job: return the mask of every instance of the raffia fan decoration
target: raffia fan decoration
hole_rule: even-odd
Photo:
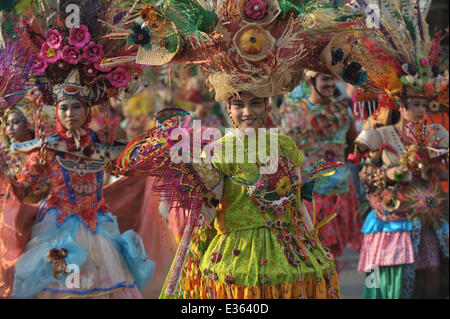
[[[62,0],[58,1],[42,0],[32,1],[30,14],[16,27],[17,34],[21,35],[22,45],[31,49],[34,61],[32,71],[40,75],[37,83],[44,94],[44,102],[51,105],[55,103],[51,93],[51,88],[66,81],[67,77],[74,74],[74,69],[78,75],[76,83],[84,87],[89,87],[91,91],[88,99],[91,104],[101,104],[118,95],[127,88],[130,80],[142,72],[142,68],[133,63],[136,53],[135,47],[130,49],[126,41],[106,36],[121,22],[126,13],[121,9],[116,8],[117,1],[77,0]],[[78,6],[80,15],[79,26],[70,25],[71,21],[66,9],[69,4]]]
[[[165,64],[169,62],[185,64],[197,64],[208,76],[208,82],[216,93],[216,101],[224,101],[244,90],[261,97],[270,97],[290,88],[302,69],[318,69],[332,74],[331,62],[324,58],[319,63],[317,58],[336,34],[353,29],[355,25],[330,22],[341,13],[333,5],[314,0],[305,1],[271,0],[225,0],[221,1],[199,0],[163,0],[154,4],[136,3],[130,8],[127,21],[136,25],[135,39],[143,29],[147,30],[147,35],[143,35],[144,42],[134,41],[139,47],[138,62],[150,65]],[[346,60],[348,69],[343,71],[356,73],[357,79],[353,83],[360,84],[365,80],[362,69],[355,70],[361,64],[353,64],[350,57]],[[173,25],[174,29],[166,28],[169,32],[162,38],[152,38],[153,33],[157,33],[166,25]],[[165,54],[161,57],[151,52],[163,46],[174,55]]]
[[[155,66],[169,63],[177,53],[180,47],[180,38],[177,34],[177,29],[174,23],[162,17],[161,11],[151,4],[140,4],[137,0],[125,17],[123,25],[110,25],[106,22],[102,21],[104,24],[109,26],[113,32],[104,37],[109,38],[126,40],[130,46],[137,47],[137,54],[132,60],[139,64]],[[103,66],[114,65],[118,60],[110,59],[101,65]]]

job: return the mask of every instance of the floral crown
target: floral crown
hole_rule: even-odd
[[[58,97],[64,92],[70,95],[78,91],[83,98],[87,97],[86,90],[81,87],[62,85],[75,69],[79,74],[79,85],[91,87],[92,91],[90,95],[90,104],[100,104],[105,102],[111,97],[119,95],[121,90],[126,90],[133,73],[139,73],[141,69],[132,64],[125,43],[105,37],[110,31],[109,26],[119,22],[123,15],[120,11],[113,8],[114,1],[96,1],[92,0],[84,1],[80,0],[52,2],[44,0],[32,2],[32,13],[30,17],[22,22],[24,30],[22,38],[24,45],[34,50],[32,71],[41,75],[38,82],[39,86],[43,92],[48,104],[53,104],[51,88],[59,85]],[[68,16],[66,12],[66,7],[69,3],[78,5],[80,14],[80,25],[68,25]]]

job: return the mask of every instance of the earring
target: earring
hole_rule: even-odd
[[[230,113],[228,113],[228,118],[229,116],[230,121],[232,124],[234,128],[238,128],[238,127],[234,121]]]

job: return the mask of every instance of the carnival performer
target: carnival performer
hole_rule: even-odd
[[[36,215],[11,216],[5,211],[9,219],[22,219],[21,229],[16,228],[8,231],[29,232],[24,222],[35,217],[31,234],[25,249],[16,262],[7,266],[15,268],[11,295],[15,298],[143,298],[139,290],[148,285],[152,278],[155,263],[148,259],[140,237],[133,231],[120,232],[115,215],[111,214],[103,197],[103,176],[108,165],[113,164],[125,145],[115,142],[115,130],[102,134],[103,139],[88,128],[91,118],[90,106],[106,103],[110,97],[117,96],[122,88],[127,87],[133,68],[129,66],[119,67],[115,64],[102,67],[99,62],[105,57],[115,56],[122,50],[119,44],[103,50],[103,45],[89,39],[98,39],[110,30],[99,24],[100,20],[109,22],[114,10],[107,10],[105,3],[100,9],[94,2],[79,2],[82,14],[79,28],[70,28],[60,24],[66,10],[55,3],[33,3],[33,18],[24,22],[25,32],[21,35],[25,37],[24,45],[41,53],[32,56],[34,65],[32,71],[39,74],[40,89],[45,103],[55,106],[56,120],[56,134],[48,138],[41,132],[38,140],[12,144],[11,151],[29,153],[27,163],[16,179],[11,179],[1,172],[1,178],[11,184],[10,198],[19,202],[41,176],[49,176],[50,194],[42,203]],[[22,244],[2,232],[2,244],[14,250]],[[36,10],[35,6],[46,5],[47,11]],[[46,41],[36,41],[36,34],[41,39]]]
[[[9,148],[12,143],[23,142],[34,139],[34,125],[21,106],[15,105],[6,110],[0,119],[0,135],[3,146],[3,154],[9,153]],[[8,171],[10,176],[15,176],[20,170],[22,166],[20,163],[24,161],[22,157],[22,161],[18,158],[11,161],[5,159],[5,163],[8,164],[9,168],[4,168],[4,171]]]
[[[302,195],[311,199],[311,184],[302,192],[303,182],[301,172],[303,156],[291,138],[277,133],[257,133],[258,141],[253,145],[245,136],[244,129],[264,129],[269,111],[268,98],[276,96],[298,78],[298,69],[303,62],[311,67],[329,71],[327,62],[316,58],[316,52],[326,51],[325,56],[331,54],[328,44],[335,33],[342,30],[342,26],[311,31],[311,37],[302,35],[305,13],[314,10],[313,6],[302,9],[288,1],[242,0],[218,3],[198,1],[168,1],[159,6],[146,5],[133,7],[134,17],[156,11],[158,19],[144,20],[141,29],[148,25],[156,26],[166,40],[164,56],[156,43],[160,37],[154,33],[148,55],[160,54],[163,64],[170,62],[199,64],[208,75],[207,81],[215,92],[216,101],[227,103],[229,115],[237,127],[231,132],[202,150],[183,139],[198,134],[192,126],[194,115],[178,110],[166,110],[156,117],[157,126],[129,143],[119,159],[119,169],[123,174],[147,173],[166,184],[158,186],[156,181],[154,189],[172,205],[188,210],[188,220],[172,267],[160,298],[339,298],[339,285],[332,254],[325,250],[316,236],[317,228],[302,203]],[[272,154],[271,162],[279,165],[273,171],[261,173],[262,162],[249,160],[254,145],[258,145],[267,153]],[[319,163],[312,172],[312,176],[329,173],[338,163]],[[364,70],[352,69],[353,76],[363,76]],[[170,154],[182,156],[183,160],[175,162]],[[236,160],[237,153],[245,156],[242,162]],[[139,51],[144,57],[146,52],[143,44]],[[223,147],[234,152],[219,152]],[[194,161],[210,157],[212,161]],[[353,60],[349,54],[346,63]],[[311,46],[303,45],[306,40]]]
[[[27,160],[27,155],[22,153],[15,152],[11,152],[10,148],[13,143],[22,143],[28,141],[33,140],[35,135],[34,121],[32,112],[34,108],[31,101],[27,98],[25,98],[18,103],[7,109],[1,120],[0,129],[1,129],[0,136],[4,146],[2,150],[2,163],[7,165],[1,169],[10,177],[14,178],[24,167]],[[36,203],[45,198],[48,193],[48,181],[44,178],[37,183],[38,186],[34,189],[28,192],[24,200],[31,203]]]
[[[385,35],[378,38],[376,43],[367,42],[367,46],[377,53],[378,76],[368,79],[379,89],[379,107],[371,118],[372,127],[364,129],[356,140],[360,152],[366,152],[368,157],[360,174],[372,209],[363,226],[364,239],[359,262],[358,270],[370,277],[377,271],[377,284],[364,287],[364,298],[394,299],[399,298],[440,298],[448,296],[448,284],[448,198],[442,190],[439,180],[448,180],[448,171],[441,167],[441,159],[448,154],[448,132],[439,124],[428,124],[424,119],[427,110],[433,102],[445,96],[447,84],[442,82],[439,72],[440,37],[430,38],[425,18],[430,2],[416,6],[404,1],[400,8],[390,4],[381,11],[381,26]],[[413,28],[406,27],[407,21],[411,21]]]
[[[48,186],[44,179],[40,179],[37,187],[28,191],[25,195],[23,203],[13,203],[8,178],[14,178],[23,168],[27,159],[27,155],[12,152],[10,148],[12,142],[23,142],[34,138],[33,109],[28,102],[27,94],[32,87],[31,83],[33,76],[31,72],[32,62],[27,52],[11,41],[6,41],[5,47],[0,50],[0,112],[1,116],[0,137],[3,145],[0,151],[0,171],[4,171],[8,179],[4,180],[0,177],[0,297],[7,297],[11,295],[12,285],[14,274],[14,265],[23,250],[20,246],[25,244],[28,239],[30,230],[27,218],[14,218],[20,214],[33,216],[34,207],[31,203],[37,202],[47,194]],[[26,228],[28,231],[16,231],[18,228]]]
[[[89,123],[89,115],[88,96],[79,91],[75,94],[69,89],[82,88],[77,82],[67,81],[56,88],[58,96],[56,108],[57,116],[57,135],[47,140],[47,153],[40,152],[41,140],[12,145],[12,149],[30,153],[27,163],[17,177],[18,181],[11,181],[14,186],[17,197],[22,198],[27,188],[32,186],[42,175],[49,175],[50,195],[41,205],[30,241],[24,253],[16,263],[13,296],[17,298],[109,297],[122,298],[141,298],[138,288],[147,285],[155,264],[146,258],[145,251],[137,234],[131,231],[120,234],[115,217],[110,213],[102,197],[103,172],[105,164],[121,151],[122,147],[118,145],[107,148],[100,144],[94,132],[85,129]],[[68,287],[66,281],[69,272],[67,267],[72,264],[77,265],[80,272],[80,283]]]
[[[336,79],[333,75],[309,71],[304,74],[311,93],[307,98],[295,99],[290,94],[281,110],[281,130],[294,139],[297,145],[305,154],[305,170],[312,168],[316,162],[323,159],[328,162],[345,161],[348,150],[352,148],[356,133],[355,122],[351,110],[345,101],[338,101],[333,97],[336,89]],[[321,229],[322,243],[331,250],[336,259],[340,257],[347,245],[359,252],[362,240],[360,232],[361,224],[358,214],[359,206],[358,197],[355,190],[349,169],[341,166],[333,176],[322,179],[315,184],[315,205],[320,205],[328,211],[336,204],[337,198],[329,198],[335,194],[340,195],[340,200],[336,208],[339,216]],[[307,202],[306,205],[310,212],[312,211],[312,203]],[[319,218],[325,218],[324,211],[319,211]]]
[[[252,147],[250,138],[246,142],[243,132],[247,129],[252,129],[256,132],[265,126],[270,109],[267,98],[258,97],[248,92],[243,92],[238,96],[227,100],[227,111],[236,129],[217,142],[218,148],[223,147],[222,152],[214,152],[213,163],[223,177],[224,189],[221,207],[217,213],[214,224],[217,234],[204,242],[200,231],[197,251],[193,251],[193,259],[200,258],[194,274],[183,279],[183,287],[190,298],[339,298],[339,286],[332,255],[326,251],[312,234],[314,230],[312,223],[305,208],[299,198],[301,176],[300,169],[304,157],[296,147],[292,139],[282,135],[263,133],[262,137],[256,135],[255,139],[266,139],[266,152],[273,153],[273,139],[278,139],[278,169],[272,174],[265,175],[260,173],[261,163],[252,163],[249,159]],[[226,145],[231,145],[235,151],[234,156],[242,152],[246,158],[242,164],[237,161],[227,162]],[[201,247],[203,243],[207,243],[206,250],[202,251]],[[258,150],[258,141],[255,146]]]

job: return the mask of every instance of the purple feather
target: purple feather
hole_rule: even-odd
[[[417,0],[417,10],[418,26],[420,34],[422,40],[424,40],[424,35],[422,19],[420,7],[420,0]]]
[[[17,44],[11,41],[6,41],[4,49],[0,50],[0,86],[1,98],[5,99],[9,104],[13,104],[17,102],[27,90],[31,88],[30,80],[35,76],[31,73],[32,61],[27,50],[21,47]]]

